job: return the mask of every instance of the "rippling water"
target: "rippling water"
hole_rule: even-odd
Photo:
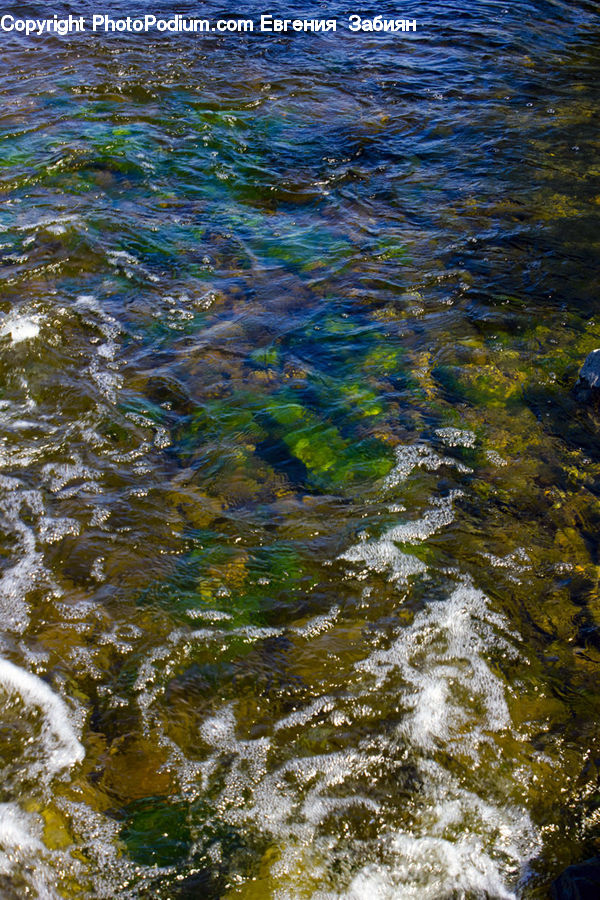
[[[5,897],[292,898],[542,898],[561,868],[599,852],[600,599],[598,593],[600,482],[597,406],[582,404],[573,388],[582,359],[600,343],[598,287],[600,19],[595,2],[455,3],[403,4],[402,15],[419,21],[417,34],[148,35],[3,38],[0,72],[0,277],[0,682],[4,711],[0,726],[0,890]],[[273,14],[347,18],[337,1],[273,10]],[[239,13],[208,2],[202,14],[258,17],[267,10],[251,2]],[[393,4],[381,3],[361,14],[397,14]],[[38,15],[40,3],[5,10]],[[122,4],[124,14],[149,7]]]

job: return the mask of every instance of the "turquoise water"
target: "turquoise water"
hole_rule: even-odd
[[[0,886],[6,897],[401,898],[541,898],[564,866],[598,853],[599,478],[598,409],[574,391],[579,365],[600,342],[598,311],[598,12],[595,4],[474,2],[468,9],[439,0],[401,11],[419,22],[416,34],[350,34],[337,3],[307,5],[289,15],[340,17],[337,33],[2,37],[0,139],[0,376],[0,680],[4,711],[0,728]],[[257,20],[264,11],[251,3],[242,13]],[[386,3],[361,15],[397,13]],[[235,15],[209,3],[206,16]]]

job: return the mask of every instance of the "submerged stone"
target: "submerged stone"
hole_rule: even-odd
[[[176,864],[187,858],[192,846],[192,840],[188,819],[189,808],[187,803],[170,804],[164,797],[148,797],[131,805],[126,811],[126,821],[120,832],[128,854],[137,864],[151,866],[168,866]]]
[[[222,886],[218,877],[209,867],[203,867],[182,879],[178,878],[172,886],[173,896],[177,900],[194,900],[201,897],[205,900],[219,900],[222,896]]]
[[[600,895],[600,857],[594,857],[579,864],[570,866],[552,883],[551,894],[553,900],[596,900]]]

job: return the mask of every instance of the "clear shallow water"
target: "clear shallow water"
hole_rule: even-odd
[[[417,36],[354,35],[140,38],[4,41],[0,156],[2,284],[0,301],[1,557],[0,878],[6,897],[136,896],[254,898],[541,897],[564,865],[597,853],[598,627],[598,411],[578,405],[572,388],[585,353],[598,345],[598,16],[592,3],[474,3],[466,10],[440,1],[402,11],[420,22]]]

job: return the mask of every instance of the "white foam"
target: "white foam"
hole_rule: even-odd
[[[348,890],[344,895],[345,900],[392,900],[437,900],[441,897],[454,896],[471,896],[492,897],[496,900],[516,900],[516,894],[507,888],[499,865],[487,854],[480,837],[467,833],[456,841],[424,836],[417,837],[409,834],[399,834],[393,842],[397,857],[397,870],[392,864],[387,871],[370,867],[365,869],[354,878]]]
[[[526,811],[509,803],[493,803],[464,788],[455,777],[440,765],[428,759],[420,765],[421,787],[425,800],[421,815],[410,830],[390,831],[382,837],[385,863],[377,865],[367,865],[356,875],[344,896],[361,900],[374,897],[391,898],[401,897],[407,900],[434,900],[448,896],[488,896],[503,900],[515,900],[516,894],[507,884],[507,876],[512,876],[513,885],[526,861],[540,849],[539,836]]]
[[[123,382],[122,376],[118,372],[119,364],[117,360],[119,348],[118,338],[121,332],[121,328],[117,320],[105,310],[96,297],[92,295],[80,295],[76,302],[76,306],[81,312],[86,323],[99,331],[104,336],[104,343],[94,344],[94,353],[88,368],[88,372],[106,399],[112,403],[116,402],[117,394]],[[130,260],[129,254],[122,252],[113,253],[115,260],[122,258]]]
[[[14,553],[17,560],[14,565],[3,572],[0,578],[0,609],[3,619],[3,626],[17,632],[23,632],[29,620],[29,610],[25,599],[28,593],[38,582],[45,571],[42,556],[36,549],[36,538],[33,528],[21,520],[21,511],[23,506],[28,507],[29,513],[39,517],[43,510],[43,502],[40,492],[24,490],[18,479],[0,476],[0,523],[3,530],[14,535],[18,547]]]
[[[419,614],[388,651],[373,652],[349,678],[345,713],[341,713],[340,698],[326,695],[276,722],[272,738],[245,739],[238,737],[234,704],[224,707],[202,723],[199,736],[213,751],[206,761],[193,764],[182,761],[182,786],[192,796],[220,785],[219,815],[237,827],[257,827],[272,834],[281,854],[270,870],[277,886],[272,893],[279,900],[304,895],[325,900],[388,898],[436,900],[453,892],[514,900],[513,886],[525,864],[538,849],[538,836],[525,810],[509,801],[511,769],[494,744],[491,782],[474,791],[431,755],[440,748],[444,758],[461,759],[511,725],[501,683],[483,657],[486,630],[501,622],[488,608],[487,599],[470,585],[459,585],[446,601],[438,601]],[[345,837],[342,829],[328,835],[328,821],[345,821],[352,809],[386,818],[385,794],[370,791],[392,760],[411,760],[417,786],[411,798],[404,800],[409,827],[379,833],[376,851]],[[368,713],[369,697],[377,705],[386,677],[396,678],[390,686],[406,714],[396,734],[381,734],[349,748],[330,753],[306,755],[306,738],[312,728],[343,718],[344,724],[362,720]],[[328,862],[336,860],[343,866],[334,878],[341,886],[339,894],[321,888],[332,880]],[[287,730],[296,730],[301,754],[288,758],[294,739]],[[461,705],[470,691],[474,705],[461,712]],[[365,862],[357,874],[354,863],[361,859]],[[284,747],[287,759],[276,762]],[[474,767],[467,761],[466,772]]]
[[[446,497],[434,501],[432,508],[426,511],[421,519],[400,524],[389,529],[386,533],[386,539],[404,543],[414,543],[423,542],[444,527],[450,524],[454,518],[452,504],[455,498],[462,496],[461,491],[454,491]]]
[[[74,454],[70,462],[58,463],[47,463],[41,468],[42,483],[53,493],[66,497],[77,495],[83,490],[90,491],[96,493],[100,491],[97,481],[97,473],[82,463],[78,454]],[[68,486],[67,490],[63,490]]]
[[[32,833],[29,817],[14,803],[0,803],[0,845],[4,848],[16,849],[30,853],[43,850],[43,846],[37,836]]]
[[[116,251],[108,251],[107,258],[112,265],[124,272],[127,277],[132,278],[136,274],[136,270],[145,275],[151,281],[156,282],[160,279],[154,274],[149,272],[133,254],[123,250]]]
[[[73,227],[78,225],[84,228],[86,228],[80,217],[74,214],[66,214],[55,218],[45,217],[33,222],[21,223],[11,223],[11,229],[16,231],[27,232],[35,232],[32,236],[34,238],[37,231],[41,229],[45,229],[51,233],[64,233],[66,230],[65,226],[68,225]],[[0,231],[6,230],[0,226]]]
[[[369,570],[382,573],[388,572],[391,580],[396,583],[405,582],[412,576],[425,572],[427,568],[425,564],[415,556],[402,551],[397,547],[397,543],[414,544],[422,542],[445,526],[451,523],[453,519],[452,500],[459,494],[456,492],[439,501],[418,520],[399,524],[387,530],[380,538],[368,540],[363,536],[359,543],[349,549],[338,558],[355,563],[364,563],[366,570],[362,573],[365,578]]]
[[[120,850],[119,831],[120,824],[108,816],[95,811],[86,803],[69,800],[61,800],[61,808],[69,818],[75,830],[80,837],[80,843],[85,849],[86,861],[80,865],[80,883],[91,876],[94,897],[111,898],[132,898],[132,894],[127,888],[135,878],[137,896],[144,893],[143,887],[148,887],[147,882],[155,881],[156,871],[153,867],[143,868],[132,861]]]
[[[503,467],[508,465],[507,460],[500,456],[498,452],[493,449],[486,451],[486,456],[489,462],[499,467]]]
[[[301,725],[306,725],[312,718],[330,713],[335,710],[336,705],[333,697],[323,696],[315,700],[306,707],[300,710],[294,711],[277,722],[273,729],[276,731],[289,728],[295,728]]]
[[[339,606],[334,606],[329,612],[319,616],[314,617],[302,625],[293,626],[290,630],[306,639],[315,637],[331,628],[339,616],[340,610]]]
[[[39,540],[44,543],[49,544],[55,543],[61,540],[68,535],[78,535],[80,531],[80,525],[75,519],[68,517],[57,518],[48,516],[44,516],[41,520],[38,532]]]
[[[2,323],[0,330],[0,335],[9,335],[13,344],[36,338],[40,333],[39,317],[13,314],[6,317]]]
[[[522,575],[529,569],[531,569],[531,561],[525,549],[521,547],[509,554],[503,557],[490,553],[483,553],[484,557],[488,559],[491,565],[508,570],[507,575],[508,579],[516,583],[520,583]]]
[[[476,437],[475,433],[469,430],[463,430],[453,427],[439,428],[435,432],[436,436],[440,438],[448,447],[460,446],[466,448],[474,448],[476,441]]]
[[[200,735],[203,741],[216,750],[217,757],[223,754],[234,756],[235,761],[227,777],[227,793],[231,795],[253,785],[257,788],[265,777],[267,756],[271,745],[270,739],[265,737],[249,740],[238,739],[236,735],[236,719],[232,706],[226,706],[205,721],[201,726]],[[214,765],[214,759],[209,764],[209,770]]]
[[[37,707],[43,715],[45,724],[43,729],[42,738],[46,752],[45,768],[47,773],[52,775],[83,760],[85,754],[69,716],[68,708],[60,696],[54,693],[46,683],[36,676],[22,669],[5,659],[0,658],[0,685],[7,693],[17,693],[26,705]]]
[[[239,739],[234,705],[228,705],[206,720],[199,731],[203,740],[214,751],[207,761],[187,768],[186,789],[193,792],[200,781],[205,791],[217,780],[222,787],[218,803],[224,819],[240,827],[255,826],[270,831],[281,853],[271,870],[277,900],[303,895],[322,900],[393,898],[432,900],[454,893],[514,900],[515,885],[526,863],[539,850],[539,839],[510,774],[516,766],[527,768],[527,759],[504,759],[498,737],[513,730],[501,676],[493,671],[487,657],[490,646],[515,657],[511,631],[505,619],[491,609],[487,597],[467,581],[462,581],[443,599],[431,599],[409,625],[402,627],[388,648],[375,650],[356,665],[343,696],[325,695],[274,723],[272,738]],[[385,792],[370,793],[391,760],[410,761],[417,787],[409,800],[405,798],[407,827],[380,832],[375,850],[344,836],[343,831],[328,833],[331,821],[343,821],[351,813],[387,817]],[[382,699],[394,695],[402,719],[394,731],[332,753],[306,755],[306,737],[314,727],[343,727],[373,715]],[[396,538],[417,540],[441,527],[451,516],[451,497],[416,522],[396,526]],[[486,765],[492,767],[484,782],[478,777],[469,785],[470,772],[477,770],[484,744],[490,746]],[[342,865],[335,878],[341,886],[339,893],[325,888],[333,876],[328,864],[335,859]],[[289,759],[294,737],[295,730],[301,753]],[[452,759],[459,773],[437,759]],[[311,632],[296,634],[296,640],[311,639]],[[242,790],[250,796],[243,804],[238,801]],[[276,762],[285,746],[287,759]],[[354,862],[364,860],[357,873]]]
[[[410,577],[426,571],[426,565],[414,556],[401,552],[393,541],[384,537],[373,541],[365,541],[354,546],[339,557],[352,563],[363,562],[367,568],[361,573],[363,578],[367,576],[369,570],[382,573],[389,572],[390,579],[396,583],[407,581]]]
[[[110,262],[114,265],[118,265],[122,263],[127,263],[138,267],[140,264],[139,260],[133,255],[126,251],[120,250],[118,251],[108,251],[107,255]]]
[[[167,429],[161,426],[156,429],[154,440],[154,445],[159,448],[163,449],[171,445],[172,442],[171,437]]]
[[[10,878],[17,871],[27,886],[27,895],[35,897],[39,900],[60,900],[52,886],[53,875],[45,859],[47,852],[40,839],[41,830],[40,823],[31,815],[25,813],[14,803],[1,803],[0,808],[0,873]]]
[[[186,611],[187,616],[194,619],[202,619],[208,621],[219,621],[230,620],[233,616],[225,611],[213,609],[204,608],[191,608]]]
[[[511,723],[502,682],[486,662],[485,655],[489,646],[501,646],[506,652],[511,649],[506,637],[498,628],[498,619],[491,614],[486,596],[468,584],[460,584],[446,600],[430,602],[400,634],[388,649],[376,651],[357,665],[358,670],[374,675],[378,688],[392,675],[400,675],[405,685],[401,702],[405,712],[399,731],[410,747],[430,751],[451,743],[453,755],[464,754],[476,760],[481,742],[489,742],[488,733],[510,728]]]
[[[436,453],[426,444],[416,444],[412,445],[401,445],[396,448],[396,464],[384,481],[384,489],[390,489],[405,481],[414,469],[423,468],[429,471],[436,471],[443,466],[455,467],[460,473],[471,473],[471,469],[458,461],[450,457],[442,456]]]
[[[307,675],[307,698],[272,721],[266,712],[258,715],[262,736],[249,738],[248,707],[242,703],[243,717],[239,723],[233,702],[212,713],[199,727],[200,761],[189,762],[169,737],[161,736],[186,796],[214,795],[219,818],[235,827],[268,833],[278,848],[269,872],[269,894],[278,900],[307,895],[316,900],[434,900],[456,894],[512,900],[523,868],[539,848],[539,836],[526,811],[523,789],[532,771],[529,745],[520,743],[509,714],[504,679],[490,661],[490,651],[517,659],[517,640],[505,618],[493,610],[489,599],[465,578],[451,584],[445,595],[424,596],[410,624],[401,624],[386,645],[382,632],[367,627],[351,651],[363,654],[353,669],[346,661],[336,687],[326,679],[322,695]],[[427,566],[408,550],[453,523],[455,493],[433,502],[418,519],[399,521],[378,537],[365,536],[339,558],[362,566],[357,576],[366,580],[373,571],[387,575],[392,585],[403,585],[410,576],[427,571]],[[233,634],[259,641],[281,630],[244,626],[229,632],[208,627],[192,632],[181,628],[169,637],[169,647],[157,649],[140,669],[137,686],[145,721],[160,728],[161,716],[152,705],[196,641],[214,641],[225,647]],[[446,464],[467,472],[467,468],[422,446],[399,448],[396,469],[386,488],[397,486],[416,468],[434,471]],[[302,647],[323,632],[344,632],[344,607],[287,629],[302,660]],[[361,817],[394,823],[371,840],[352,836],[353,820],[359,829]],[[399,797],[389,791],[389,778],[400,779]],[[404,775],[415,787],[412,791],[402,784]]]

